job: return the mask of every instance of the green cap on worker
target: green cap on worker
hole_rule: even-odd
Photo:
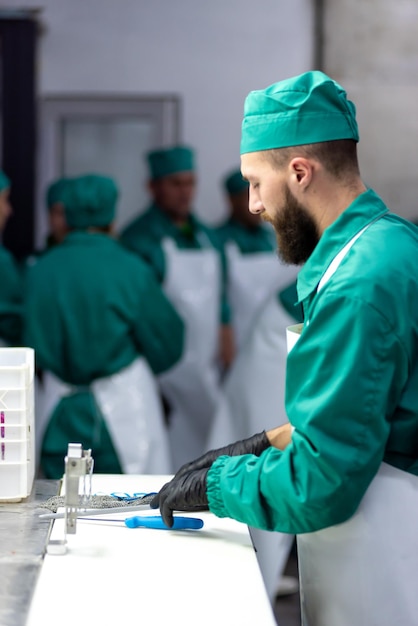
[[[94,174],[88,174],[71,179],[68,179],[64,189],[62,199],[67,223],[70,228],[80,230],[92,227],[104,227],[108,226],[113,222],[115,215],[118,196],[118,189],[113,179],[105,176]]]
[[[248,181],[243,178],[240,170],[238,169],[227,175],[224,179],[224,187],[228,194],[233,195],[237,194],[243,191],[248,189],[249,185]]]
[[[4,190],[9,188],[11,183],[10,180],[5,173],[1,170],[0,171],[0,192],[4,191]]]
[[[63,203],[63,196],[65,187],[68,181],[68,178],[61,178],[56,180],[49,185],[47,189],[46,196],[46,206],[49,210],[54,204]]]
[[[174,147],[150,151],[147,156],[151,179],[155,180],[163,177],[182,172],[194,171],[194,154],[193,150],[185,146],[174,146]]]
[[[245,101],[241,140],[241,154],[253,152],[344,139],[359,140],[355,106],[347,97],[345,90],[335,81],[320,71],[311,71],[273,84],[263,90],[251,91]]]

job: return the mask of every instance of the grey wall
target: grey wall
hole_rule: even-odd
[[[183,102],[182,139],[196,148],[200,176],[196,212],[210,222],[219,221],[226,211],[220,181],[226,170],[239,164],[240,130],[244,100],[249,90],[263,88],[278,80],[311,68],[313,43],[312,0],[213,0],[206,2],[191,0],[43,0],[41,18],[44,27],[40,45],[39,68],[39,86],[41,94],[114,92],[118,94],[179,93]],[[7,0],[9,8],[39,6],[39,0]]]
[[[409,218],[418,218],[418,2],[414,0],[399,0],[395,2],[386,0],[325,0],[324,41],[324,71],[343,84],[357,107],[360,136],[359,153],[364,180],[381,194],[392,210]]]

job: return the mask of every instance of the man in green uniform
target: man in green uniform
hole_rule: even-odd
[[[81,442],[84,448],[91,448],[95,463],[95,471],[105,473],[136,472],[159,473],[170,469],[161,408],[158,403],[154,380],[148,366],[157,374],[173,366],[180,357],[183,347],[183,322],[163,293],[152,272],[145,263],[109,236],[114,218],[118,192],[114,181],[103,176],[87,175],[68,181],[63,199],[70,232],[62,243],[47,252],[28,270],[25,305],[24,344],[35,348],[37,365],[43,371],[44,397],[43,415],[37,415],[39,441],[42,445],[41,466],[46,478],[56,478],[62,475],[68,442]]]
[[[174,463],[178,465],[207,449],[206,444],[214,413],[223,398],[219,383],[219,367],[229,367],[233,357],[233,337],[230,324],[225,281],[225,258],[215,230],[200,221],[193,213],[192,208],[196,187],[195,156],[193,150],[185,146],[175,147],[152,151],[147,155],[150,173],[149,188],[152,198],[152,204],[145,213],[134,220],[121,234],[122,243],[145,259],[152,267],[165,292],[184,319],[186,330],[186,344],[181,363],[172,371],[159,378],[160,387],[169,407],[170,433]]]
[[[241,142],[241,169],[250,184],[250,209],[273,223],[282,257],[289,262],[303,264],[298,277],[298,296],[304,310],[304,325],[287,359],[286,410],[291,424],[214,451],[182,468],[154,501],[170,525],[173,511],[208,506],[217,516],[228,516],[260,528],[297,534],[304,621],[315,626],[366,624],[414,626],[418,610],[415,582],[418,576],[417,500],[418,484],[418,230],[413,224],[390,212],[378,195],[361,181],[355,145],[359,139],[354,106],[341,86],[323,73],[314,71],[272,85],[264,90],[251,92],[246,99]]]
[[[17,265],[12,255],[0,244],[0,273],[1,277],[0,284],[0,345],[20,345],[22,324],[22,287],[21,280]],[[11,214],[12,210],[9,199],[10,187],[10,181],[4,172],[0,170],[0,237]]]

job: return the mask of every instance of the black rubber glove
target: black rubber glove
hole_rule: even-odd
[[[184,474],[179,478],[174,477],[170,482],[166,483],[150,503],[151,508],[160,508],[160,512],[164,522],[167,526],[171,528],[173,524],[173,511],[177,510],[182,511],[197,511],[208,510],[208,502],[206,492],[207,485],[206,481],[208,469],[206,468]]]
[[[238,441],[218,449],[209,451],[197,459],[183,465],[175,474],[174,479],[177,479],[184,474],[201,469],[205,468],[209,469],[214,461],[219,457],[224,455],[233,456],[238,456],[246,454],[252,454],[259,456],[266,449],[271,446],[265,431],[261,432],[246,439]]]

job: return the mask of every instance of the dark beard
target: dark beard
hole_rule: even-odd
[[[301,265],[305,263],[312,253],[319,240],[319,235],[317,227],[314,221],[305,208],[295,198],[288,187],[285,188],[285,206],[272,218],[266,219],[273,225],[275,232],[278,245],[278,255],[284,263],[288,264]]]

